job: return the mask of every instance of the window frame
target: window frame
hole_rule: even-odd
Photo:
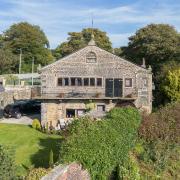
[[[103,78],[96,78],[96,86],[98,87],[102,87],[103,80],[101,79]],[[98,80],[100,80],[100,84],[98,86]]]
[[[95,87],[96,86],[95,79],[96,78],[91,78],[93,77],[89,78],[90,79],[90,83],[89,83],[91,87]],[[91,84],[91,80],[95,80],[94,81],[93,85]]]
[[[131,78],[125,78],[125,86],[127,88],[132,88],[133,86],[133,79]],[[129,79],[130,83],[130,85],[127,85],[126,83]]]
[[[86,63],[96,63],[97,61],[97,56],[95,52],[91,51],[87,53],[86,56]]]
[[[74,77],[70,77],[71,86],[76,86],[76,78]],[[74,81],[74,85],[72,82],[72,78]]]
[[[88,87],[90,84],[90,79],[88,78],[83,78],[83,86]],[[85,79],[89,81],[88,82],[87,85],[85,85]]]
[[[64,86],[70,86],[69,78],[68,77],[64,77],[63,79],[64,83]],[[66,85],[66,79],[68,83]]]
[[[82,82],[82,78],[78,77],[77,76],[76,81],[77,85],[76,83],[77,86],[82,86],[83,85]],[[80,80],[81,81],[79,81],[79,80]],[[79,83],[80,82],[80,85]]]
[[[61,86],[59,87],[63,86],[63,79],[64,78],[61,77],[57,78],[57,86]],[[58,80],[61,80],[61,83],[59,83],[60,81]]]

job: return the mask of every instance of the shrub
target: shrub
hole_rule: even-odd
[[[144,162],[150,165],[157,175],[163,174],[163,172],[168,172],[170,171],[168,166],[171,160],[173,156],[177,159],[174,159],[175,164],[177,164],[178,160],[177,156],[174,156],[175,152],[176,150],[177,152],[177,148],[179,145],[180,141],[179,136],[180,138],[180,102],[175,102],[177,103],[172,103],[167,105],[163,107],[158,111],[148,116],[145,116],[139,130],[139,136],[141,139],[144,150],[138,154],[138,158]],[[170,174],[176,174],[177,170],[176,169]],[[173,167],[171,167],[172,171]],[[174,175],[173,176],[174,179]]]
[[[127,179],[130,180],[140,180],[139,166],[138,165],[137,161],[133,155],[131,154],[126,162],[118,164],[117,168],[116,179],[119,180]]]
[[[32,123],[32,128],[39,130],[41,130],[41,125],[39,120],[38,119],[34,119]]]
[[[9,179],[14,179],[15,177],[15,169],[14,156],[12,151],[6,147],[6,149],[4,146],[0,145],[0,179],[4,180]]]
[[[162,108],[158,111],[148,116],[144,116],[143,121],[139,129],[139,136],[147,141],[153,141],[160,140],[165,141],[171,143],[179,143],[180,131],[180,102],[176,102],[176,103],[169,104]]]
[[[54,163],[53,152],[51,148],[49,156],[49,167],[53,167]]]
[[[77,161],[81,163],[91,173],[92,179],[106,179],[117,165],[117,163],[124,161],[127,158],[129,150],[133,147],[139,125],[141,119],[139,114],[137,110],[133,108],[116,108],[108,113],[107,118],[102,121],[97,121],[95,122],[88,119],[87,117],[76,120],[72,123],[65,135],[62,144],[60,152],[61,161],[66,162],[70,162]]]
[[[39,180],[40,179],[47,174],[49,174],[47,173],[51,170],[50,169],[40,168],[36,168],[31,170],[30,171],[26,177],[25,179],[28,180]]]

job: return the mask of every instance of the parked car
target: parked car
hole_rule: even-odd
[[[30,100],[28,101],[20,101],[14,104],[10,104],[5,107],[4,110],[3,115],[4,113],[4,117],[8,118],[10,117],[14,117],[18,119],[21,118],[22,115],[25,115],[35,113],[40,113],[41,106],[41,102],[40,101]]]

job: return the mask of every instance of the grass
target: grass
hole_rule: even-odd
[[[56,161],[58,157],[59,145],[61,137],[57,135],[50,135],[44,134],[36,130],[35,130],[28,126],[23,125],[7,124],[0,124],[0,144],[8,146],[14,149],[15,151],[15,162],[17,166],[17,174],[20,175],[24,175],[26,174],[28,169],[32,167],[48,167],[49,159],[49,153],[51,149],[53,150],[54,154],[54,158]]]

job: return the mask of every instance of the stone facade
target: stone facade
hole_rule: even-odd
[[[136,107],[142,110],[146,110],[150,114],[152,107],[152,77],[151,68],[147,69],[139,66],[117,56],[98,47],[91,42],[88,46],[45,67],[41,71],[41,80],[42,84],[41,91],[41,99],[43,99],[42,108],[42,120],[43,124],[50,121],[52,125],[56,124],[58,119],[66,118],[67,113],[67,109],[86,109],[86,100],[93,100],[97,107],[98,102],[105,105],[105,110],[108,111],[118,103],[122,101],[130,101],[135,104]],[[89,79],[88,81],[94,80],[94,86],[89,85],[85,86],[85,79]],[[108,96],[107,93],[112,90],[115,95],[115,87],[117,96]],[[98,79],[101,79],[102,83],[98,87]],[[76,85],[74,85],[72,79],[76,79]],[[106,85],[112,81],[113,81],[113,85]],[[121,81],[118,85],[117,81]],[[127,80],[130,84],[126,84]],[[60,85],[58,84],[60,78]],[[117,84],[119,88],[117,90]]]
[[[0,118],[2,118],[3,114],[3,110],[5,106],[9,104],[13,104],[16,100],[26,100],[31,99],[31,90],[30,88],[26,89],[28,88],[25,89],[21,88],[13,88],[12,90],[12,88],[4,92],[1,92],[0,95]]]

